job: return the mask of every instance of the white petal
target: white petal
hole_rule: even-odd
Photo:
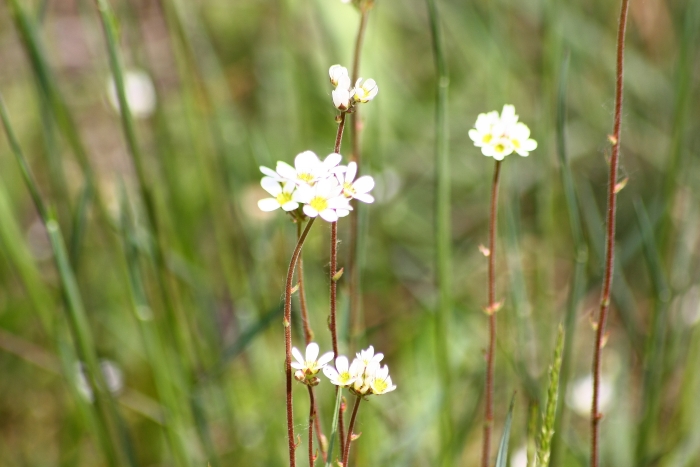
[[[356,162],[352,161],[348,163],[348,164],[344,180],[347,183],[351,183],[354,179],[357,173],[357,166]]]
[[[313,342],[309,343],[306,349],[306,361],[309,362],[315,361],[318,356],[319,352],[319,348],[318,344],[317,344]]]
[[[270,194],[275,197],[281,193],[282,193],[282,188],[279,182],[270,177],[263,177],[261,180],[261,184],[262,188]]]
[[[300,351],[295,347],[293,347],[292,350],[292,354],[297,361],[299,363],[303,365],[305,362],[305,361]]]
[[[335,360],[337,372],[339,373],[348,372],[349,366],[349,362],[346,356],[340,356]]]
[[[267,198],[258,201],[258,207],[263,211],[268,212],[273,211],[279,208],[280,206],[276,199],[274,198]]]
[[[478,131],[474,129],[470,129],[468,133],[470,139],[474,142],[477,147],[482,145],[482,134],[478,132]]]
[[[295,201],[290,201],[281,206],[283,210],[288,212],[296,209],[299,207],[299,203]]]
[[[332,360],[334,356],[334,352],[328,352],[319,357],[317,361],[319,367],[323,367],[327,364]]]
[[[360,193],[355,195],[354,198],[365,203],[372,204],[375,200],[373,196],[365,193],[365,194]]]
[[[537,147],[537,143],[536,141],[532,139],[528,139],[522,143],[522,148],[526,151],[532,151],[536,149]]]
[[[321,162],[317,155],[311,151],[305,151],[295,156],[295,166],[298,173],[307,173],[311,172],[314,168],[320,164]]]
[[[322,164],[325,167],[329,169],[336,166],[341,162],[342,158],[341,154],[335,153],[330,153],[324,160]]]
[[[267,176],[275,179],[279,179],[280,177],[278,173],[273,170],[269,168],[264,166],[260,166],[259,168],[262,173]]]
[[[339,375],[339,374],[336,370],[336,369],[331,366],[326,366],[324,367],[323,368],[323,372],[325,376],[332,380],[336,379]]]
[[[303,212],[309,217],[317,217],[319,213],[318,212],[318,211],[311,206],[307,204],[303,206]]]
[[[334,209],[326,209],[322,211],[319,214],[322,218],[328,222],[335,222],[338,220],[338,216]]]
[[[297,174],[296,169],[291,166],[285,162],[279,161],[276,166],[276,170],[278,174],[287,179],[292,180],[296,179]]]
[[[357,179],[352,185],[355,190],[359,193],[366,193],[373,189],[375,185],[375,181],[374,181],[373,177],[365,175]]]

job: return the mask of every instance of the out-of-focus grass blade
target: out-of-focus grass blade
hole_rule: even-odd
[[[564,329],[565,333],[563,355],[561,369],[561,390],[566,393],[571,374],[572,347],[574,342],[574,332],[577,308],[584,294],[586,285],[586,268],[588,260],[588,249],[584,239],[578,200],[570,163],[567,152],[566,133],[567,109],[567,80],[571,54],[567,53],[561,64],[557,95],[556,129],[557,153],[572,237],[574,250],[574,267],[564,320]],[[553,465],[560,465],[559,450],[564,447],[564,443],[560,442],[565,416],[563,403],[558,408],[554,432],[556,436],[553,441],[552,448]]]
[[[65,298],[69,325],[75,343],[77,356],[85,366],[87,379],[95,398],[95,412],[99,421],[97,436],[109,466],[118,466],[118,450],[110,433],[109,413],[113,412],[113,399],[107,388],[98,360],[92,334],[82,302],[77,283],[69,261],[65,243],[58,224],[40,195],[37,184],[20,147],[9,119],[3,99],[0,94],[0,116],[13,152],[20,168],[24,182],[31,195],[37,210],[47,231]]]
[[[634,204],[644,245],[644,252],[655,296],[654,308],[644,354],[644,374],[641,406],[643,411],[643,416],[638,428],[636,451],[636,465],[646,465],[649,456],[653,454],[653,436],[659,421],[659,416],[660,393],[663,386],[664,354],[664,343],[666,335],[669,302],[671,293],[665,275],[659,252],[657,248],[652,225],[644,205],[641,200],[637,199]]]
[[[278,306],[267,313],[259,320],[243,331],[233,344],[223,351],[221,366],[225,365],[229,361],[237,357],[249,344],[253,340],[283,313],[283,306]]]
[[[191,465],[185,442],[185,421],[187,416],[186,403],[177,394],[177,387],[181,386],[177,381],[183,377],[178,373],[168,357],[168,353],[153,318],[153,314],[147,300],[142,277],[139,266],[135,229],[132,223],[126,196],[122,188],[121,193],[121,224],[127,267],[129,290],[132,303],[132,310],[139,327],[159,398],[167,411],[166,417],[167,421],[164,425],[165,434],[173,454],[177,467],[187,467]]]
[[[454,462],[449,457],[451,440],[453,435],[452,398],[452,383],[447,333],[451,325],[452,304],[451,229],[450,206],[450,193],[451,189],[448,140],[448,97],[449,79],[443,43],[442,24],[436,0],[427,0],[433,55],[436,73],[435,82],[435,209],[435,242],[436,279],[438,290],[438,304],[435,316],[436,363],[440,373],[441,387],[444,394],[440,420],[440,465],[450,465]]]
[[[69,258],[74,270],[77,270],[82,243],[85,234],[87,210],[89,204],[92,197],[92,186],[87,182],[81,192],[73,216],[69,247]]]
[[[49,104],[57,124],[78,160],[79,164],[88,183],[95,187],[95,180],[94,173],[89,160],[87,152],[82,142],[72,115],[68,107],[62,97],[50,68],[33,21],[21,5],[19,0],[9,0],[10,9],[16,26],[27,51],[32,69]],[[98,189],[94,193],[100,213],[107,225],[114,227]]]
[[[502,436],[500,441],[496,460],[495,467],[507,467],[508,463],[508,451],[510,432],[512,422],[512,418],[515,401],[515,394],[513,394],[507,416],[505,422]]]

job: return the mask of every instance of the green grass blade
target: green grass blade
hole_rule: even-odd
[[[333,463],[333,451],[335,444],[335,440],[339,437],[338,430],[339,411],[341,403],[342,397],[342,388],[338,387],[337,392],[335,404],[333,412],[334,416],[333,417],[331,428],[331,435],[329,439],[329,443],[328,447],[326,467],[332,467]]]
[[[508,450],[512,418],[515,401],[515,394],[513,394],[505,422],[502,436],[500,441],[496,460],[495,467],[507,467],[508,463]]]

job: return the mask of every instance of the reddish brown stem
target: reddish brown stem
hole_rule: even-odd
[[[297,271],[299,288],[299,299],[302,322],[306,347],[313,339],[313,333],[311,329],[308,317],[308,311],[305,293],[303,266],[303,256],[301,252],[298,261],[298,273]],[[302,229],[302,225],[301,221],[297,221],[297,238],[301,237]]]
[[[308,446],[309,466],[313,467],[315,459],[313,451],[313,440],[314,420],[317,419],[315,409],[316,405],[312,386],[307,386],[309,394],[310,402],[309,427],[308,442]]]
[[[494,358],[496,334],[496,316],[497,306],[495,296],[495,258],[498,190],[500,175],[501,161],[496,161],[491,194],[489,233],[488,296],[488,302],[487,313],[489,317],[489,343],[486,357],[487,361],[487,367],[485,387],[485,416],[483,434],[482,458],[481,467],[489,467],[489,462],[491,439],[491,434],[493,423],[493,390]]]
[[[609,308],[613,273],[615,240],[616,196],[617,173],[618,169],[623,91],[624,42],[627,19],[629,0],[622,0],[619,20],[617,40],[617,61],[615,107],[613,133],[611,137],[612,147],[608,186],[606,245],[605,269],[599,315],[597,322],[596,335],[593,363],[593,397],[591,411],[591,467],[599,467],[599,426],[602,415],[599,410],[600,383],[601,371],[601,359],[606,321]]]
[[[288,438],[290,462],[290,467],[295,467],[295,455],[296,445],[294,436],[293,419],[292,392],[292,373],[291,362],[292,352],[291,319],[291,298],[293,286],[293,278],[296,265],[301,253],[302,247],[310,229],[314,222],[315,218],[310,218],[309,222],[299,238],[293,253],[288,270],[286,282],[284,312],[285,344],[286,356],[285,360],[286,376],[286,401],[287,423]]]
[[[352,436],[357,414],[362,397],[361,395],[358,395],[354,405],[349,426],[343,454],[343,459],[342,463],[343,467],[348,467],[350,447],[352,440]]]

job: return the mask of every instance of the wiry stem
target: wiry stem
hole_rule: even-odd
[[[619,21],[617,41],[617,61],[616,84],[615,107],[613,133],[611,137],[612,147],[608,186],[607,226],[606,237],[606,250],[605,269],[599,316],[597,321],[596,334],[596,341],[593,362],[593,397],[591,411],[591,467],[599,467],[599,425],[602,415],[599,411],[601,360],[606,321],[609,308],[613,273],[615,238],[616,202],[616,189],[618,168],[623,90],[624,41],[629,3],[629,0],[622,0]]]
[[[284,312],[285,343],[286,353],[285,365],[286,371],[286,400],[287,422],[290,463],[290,467],[295,467],[295,453],[296,447],[293,424],[292,389],[292,369],[291,365],[292,349],[291,322],[291,298],[293,286],[293,281],[294,271],[301,252],[302,246],[316,218],[310,218],[306,227],[299,238],[293,253],[288,270],[286,282]]]
[[[315,400],[313,391],[313,387],[309,385],[308,388],[310,403],[309,426],[308,442],[308,446],[309,466],[313,467],[315,461],[315,457],[313,451],[313,439],[314,421],[317,419],[316,414],[315,405]]]
[[[309,321],[307,303],[305,293],[303,266],[303,256],[301,252],[298,261],[298,271],[299,297],[305,344],[307,347],[312,341],[314,336]],[[314,417],[309,423],[314,423],[317,435],[319,448],[324,460],[326,459],[326,453],[324,444],[323,433],[320,421],[317,402],[312,399]],[[302,226],[301,222],[297,222],[297,237],[300,238],[302,231]]]
[[[344,451],[342,465],[344,467],[348,467],[350,447],[352,440],[353,431],[359,406],[362,399],[362,395],[358,395],[356,399],[351,417],[350,424],[348,428],[347,438],[345,442],[345,446]]]
[[[489,343],[486,357],[487,361],[487,367],[485,387],[485,415],[481,467],[488,467],[491,441],[491,434],[493,423],[493,386],[494,358],[496,334],[496,319],[497,305],[495,297],[495,261],[497,210],[498,190],[500,175],[501,161],[496,161],[492,187],[491,198],[489,233],[488,302],[487,313],[489,317]]]
[[[333,352],[336,359],[339,355],[337,334],[336,314],[337,302],[337,287],[335,275],[337,274],[337,222],[331,222],[331,229],[330,264],[330,308],[329,327],[331,332]],[[340,153],[342,139],[346,118],[346,112],[341,111],[335,143],[334,150],[335,153]],[[341,404],[339,419],[340,452],[343,452],[344,444],[344,432],[343,409]],[[341,389],[337,386],[336,391]]]
[[[348,259],[349,285],[350,335],[351,348],[360,322],[359,271],[358,266],[359,213],[351,217],[350,222],[349,255]],[[355,46],[352,70],[352,84],[356,83],[359,76],[360,61],[364,36],[368,19],[369,9],[362,9]],[[359,116],[359,106],[356,106],[351,118],[352,122],[351,145],[351,153],[350,160],[357,163],[357,176],[360,177],[361,163],[361,151],[359,141],[359,137],[362,125]]]

